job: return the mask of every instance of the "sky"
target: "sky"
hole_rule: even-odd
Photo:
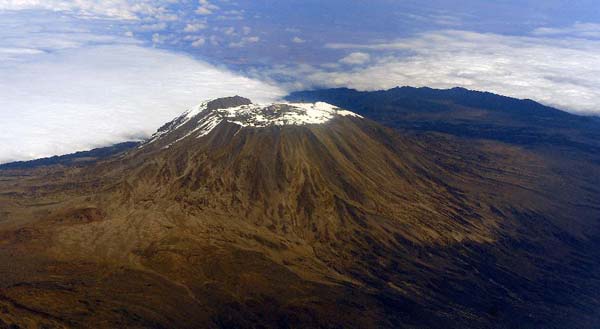
[[[431,1],[395,0],[254,0],[250,1],[216,0],[0,0],[0,163],[68,153],[147,137],[165,122],[206,99],[239,94],[260,102],[274,101],[295,90],[334,87],[347,87],[363,90],[386,89],[404,85],[449,88],[457,86],[535,100],[574,113],[600,116],[600,5],[597,1],[519,0],[435,0]]]

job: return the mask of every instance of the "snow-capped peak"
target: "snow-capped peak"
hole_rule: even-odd
[[[243,105],[235,107],[215,110],[209,115],[212,117],[217,117],[221,120],[237,124],[243,127],[261,127],[272,126],[318,124],[324,123],[336,116],[359,116],[349,111],[342,110],[330,104],[321,102],[315,103],[291,103],[255,104]]]
[[[192,135],[199,138],[208,134],[222,122],[228,122],[236,124],[242,127],[259,127],[294,125],[322,124],[338,116],[344,116],[363,117],[354,113],[324,102],[310,103],[289,103],[251,104],[248,99],[247,104],[221,108],[212,104],[223,99],[218,100],[206,101],[187,111],[177,118],[164,126],[153,135],[147,144],[154,142],[163,136],[184,126],[188,127],[185,134],[177,140],[182,139]]]

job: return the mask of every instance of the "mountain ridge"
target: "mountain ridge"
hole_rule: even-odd
[[[438,132],[469,139],[489,139],[521,146],[537,148],[554,148],[559,147],[582,152],[588,156],[600,153],[600,122],[597,117],[588,117],[569,113],[528,100],[522,100],[485,92],[472,91],[462,88],[455,88],[443,90],[428,88],[399,87],[388,90],[362,92],[346,88],[314,90],[290,93],[286,98],[291,101],[311,101],[316,99],[336,104],[388,126],[406,131],[417,132]]]
[[[35,159],[31,160],[10,162],[0,164],[0,170],[29,169],[39,167],[57,165],[79,165],[86,164],[110,157],[126,151],[140,145],[140,142],[136,141],[128,141],[97,148],[85,151],[80,151],[68,154]]]

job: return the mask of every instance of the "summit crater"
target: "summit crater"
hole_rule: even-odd
[[[207,135],[221,123],[228,122],[241,127],[262,128],[272,126],[296,126],[325,123],[337,117],[352,117],[363,118],[360,115],[340,108],[334,105],[323,102],[308,103],[290,102],[279,102],[263,104],[254,104],[249,99],[238,96],[234,96],[205,101],[187,111],[162,127],[146,143],[150,144],[171,134],[180,135],[175,141],[191,136],[199,138]]]

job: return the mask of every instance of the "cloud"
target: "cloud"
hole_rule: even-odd
[[[145,32],[152,31],[161,31],[166,29],[167,28],[167,24],[163,22],[158,23],[150,24],[145,24],[138,27],[137,30]]]
[[[166,35],[162,35],[158,33],[154,33],[152,36],[152,43],[155,45],[159,45],[164,43],[168,40],[169,36]]]
[[[250,97],[257,101],[268,101],[284,95],[282,90],[256,80],[250,79],[181,54],[129,44],[97,46],[61,50],[50,53],[35,53],[35,61],[0,66],[0,162],[29,159],[58,154],[63,154],[147,136],[164,123],[204,99],[238,94]]]
[[[229,45],[230,48],[237,48],[247,46],[245,45],[256,43],[260,41],[260,37],[256,36],[248,36],[250,37],[245,37],[240,40],[236,42],[231,42]]]
[[[582,23],[580,22],[568,27],[556,28],[551,28],[547,27],[539,28],[533,31],[533,35],[546,36],[567,36],[581,38],[600,39],[600,24],[594,23]]]
[[[173,16],[164,5],[166,1],[156,0],[113,0],[109,1],[97,0],[0,0],[0,10],[8,10],[12,11],[27,10],[48,10],[58,12],[69,12],[75,15],[85,17],[108,17],[127,20],[138,19],[142,16],[147,16],[168,18]]]
[[[199,0],[200,5],[196,10],[195,12],[200,15],[209,15],[213,14],[213,12],[219,9],[219,7],[213,4],[212,4],[207,0]]]
[[[244,10],[229,10],[222,12],[223,13],[216,18],[219,20],[224,20],[233,21],[240,20],[244,20]]]
[[[358,52],[354,52],[339,60],[340,63],[350,65],[361,65],[366,63],[370,61],[371,57],[368,53]]]
[[[353,44],[334,43],[325,45],[329,49],[349,51],[367,51],[380,56],[372,58],[370,63],[366,66],[349,70],[343,67],[339,69],[308,66],[290,66],[273,68],[266,74],[280,81],[288,81],[290,87],[295,89],[321,87],[348,87],[364,90],[386,89],[400,85],[423,86],[438,88],[448,88],[457,86],[488,91],[519,98],[528,98],[572,112],[600,114],[600,41],[577,38],[554,38],[538,36],[539,30],[530,36],[513,36],[452,30],[425,33],[412,37],[377,43]],[[360,62],[360,56],[351,55],[344,60],[350,63]]]
[[[191,46],[196,48],[200,47],[204,45],[206,41],[204,37],[197,37],[191,44]]]
[[[208,26],[204,23],[198,22],[196,23],[188,23],[184,28],[184,32],[191,33],[197,32],[206,28]]]
[[[232,36],[237,34],[234,27],[226,27],[222,29],[223,33],[228,36]]]
[[[95,45],[122,44],[142,44],[141,40],[132,39],[133,34],[98,34],[77,24],[75,19],[64,18],[57,15],[46,15],[42,17],[15,12],[11,13],[0,13],[0,68],[19,62],[27,62],[37,59],[36,55],[50,53],[57,51]]]
[[[419,23],[429,24],[433,24],[441,26],[450,26],[454,27],[458,26],[462,24],[462,20],[459,16],[455,16],[447,14],[441,13],[415,14],[417,13],[399,13],[399,15],[403,17],[408,19],[413,20]]]
[[[297,36],[296,35],[293,39],[292,37],[292,42],[294,43],[301,44],[306,42],[307,41]]]
[[[196,13],[202,15],[208,15],[212,14],[212,10],[208,8],[204,7],[198,7],[195,12]]]

